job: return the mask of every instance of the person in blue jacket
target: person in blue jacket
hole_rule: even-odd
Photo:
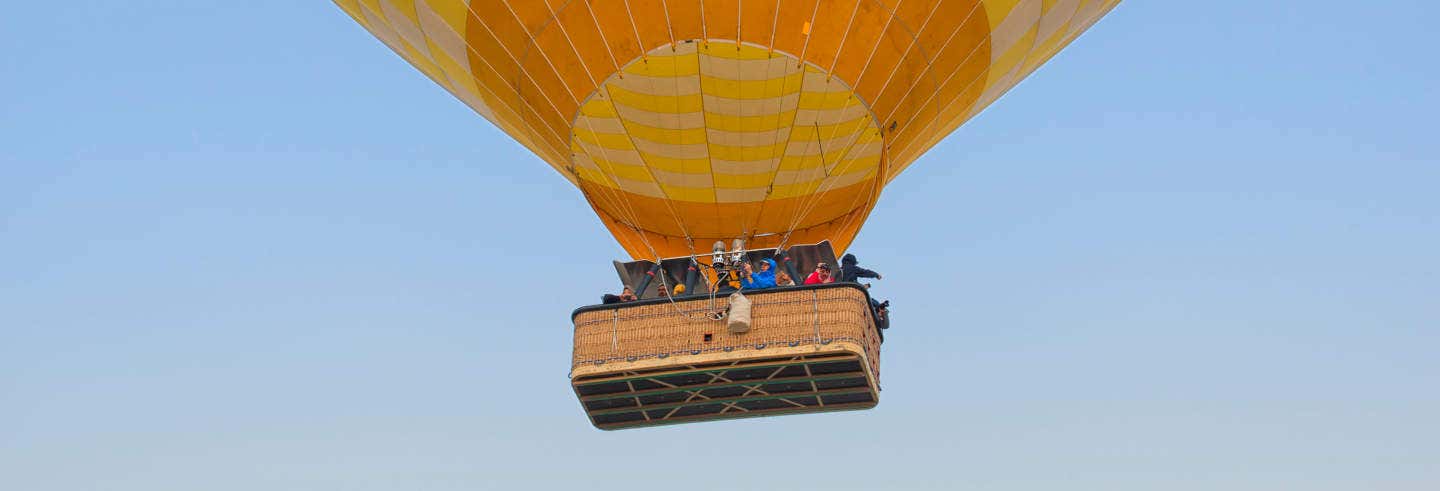
[[[746,262],[745,267],[746,273],[742,281],[743,289],[755,289],[772,288],[776,287],[776,282],[775,273],[777,266],[773,259],[767,258],[761,262],[759,271],[752,271],[750,264]]]

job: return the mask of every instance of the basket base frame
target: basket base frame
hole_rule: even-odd
[[[712,353],[671,357],[667,360],[650,360],[646,363],[625,362],[586,367],[573,373],[572,386],[592,423],[598,428],[607,430],[736,418],[868,409],[878,404],[878,387],[863,348],[855,343],[838,341],[825,346],[782,347],[769,349],[766,353]]]

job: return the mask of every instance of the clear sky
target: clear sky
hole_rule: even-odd
[[[14,2],[0,18],[0,490],[208,490],[739,489],[1272,490],[1440,490],[1440,88],[1433,24],[1440,8],[1428,1],[1128,1],[1040,71],[921,159],[888,188],[852,251],[886,276],[875,289],[896,303],[885,353],[883,402],[872,411],[604,432],[589,427],[567,385],[571,310],[615,285],[609,261],[623,254],[564,180],[389,51],[324,0]]]

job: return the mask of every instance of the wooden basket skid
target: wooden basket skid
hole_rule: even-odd
[[[878,366],[880,341],[871,321],[868,297],[857,287],[836,286],[817,288],[781,289],[747,294],[753,305],[751,331],[739,334],[729,334],[724,322],[710,319],[704,314],[725,309],[726,298],[703,298],[670,302],[583,309],[575,314],[575,343],[571,376],[573,386],[593,424],[602,430],[716,419],[870,408],[878,403]]]

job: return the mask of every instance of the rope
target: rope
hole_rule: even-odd
[[[612,352],[618,355],[618,330],[619,310],[612,310]]]
[[[680,309],[674,298],[673,292],[667,284],[664,270],[662,266],[660,278],[660,288],[665,289],[666,293],[663,294],[671,308],[675,313],[680,315],[688,320],[697,320],[691,313]],[[719,318],[710,316],[715,310],[716,292],[719,288],[711,287],[708,294],[708,308],[702,312],[703,319],[698,320],[719,320]],[[700,267],[697,271],[697,274],[703,274],[704,265],[698,262],[693,255],[690,258],[693,264]],[[717,281],[719,276],[717,272]]]
[[[842,165],[837,167],[837,173],[826,172],[826,177],[817,187],[817,192],[812,194],[812,198],[808,202],[804,211],[791,226],[791,230],[787,232],[782,244],[788,241],[790,235],[793,231],[819,204],[827,194],[835,189],[833,185],[839,181],[833,178],[838,175],[842,175],[859,159],[850,159]],[[850,152],[854,145],[860,139],[859,132],[841,154],[841,158]],[[877,165],[877,173],[876,179],[882,178],[878,174],[879,165]],[[824,153],[822,144],[822,163]]]
[[[816,340],[817,344],[821,339],[819,324],[819,309],[818,290],[811,290],[812,294],[813,316],[813,324]]]
[[[791,219],[788,223],[787,229],[785,234],[776,249],[783,249],[796,228],[800,220],[804,218],[800,216],[800,211],[804,208],[805,200],[802,198],[796,205],[792,212]],[[820,142],[818,124],[818,120],[812,122],[815,129],[815,143],[820,146],[820,157],[822,170],[827,165],[825,161],[825,153],[823,143]]]

